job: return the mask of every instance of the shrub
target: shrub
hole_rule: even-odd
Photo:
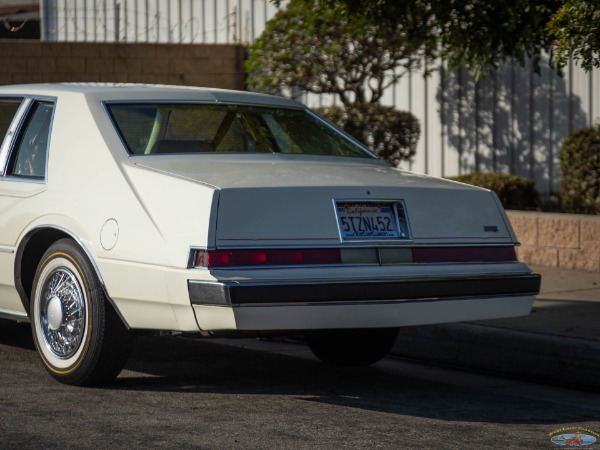
[[[347,109],[338,106],[322,107],[314,110],[322,116],[360,141],[364,143],[379,156],[395,166],[402,160],[410,160],[415,153],[420,133],[420,127],[418,119],[409,112],[396,110],[392,107],[373,103],[364,105],[357,105]]]
[[[422,66],[432,68],[438,40],[431,34],[423,34],[422,17],[410,17],[396,21],[393,26],[368,21],[361,15],[351,14],[343,3],[318,0],[290,0],[267,22],[264,32],[248,47],[249,56],[245,66],[248,75],[247,82],[250,89],[266,93],[294,97],[301,93],[326,94],[344,109],[337,107],[320,110],[322,114],[362,142],[383,158],[396,165],[402,160],[409,160],[414,154],[420,130],[418,122],[412,115],[379,105],[385,91],[405,75]]]
[[[533,180],[513,175],[508,175],[500,173],[472,173],[454,177],[449,177],[449,179],[473,185],[492,190],[497,194],[504,208],[508,209],[525,210],[538,208],[539,202],[539,195],[535,188],[535,181]]]
[[[576,131],[567,136],[562,143],[560,152],[561,172],[561,196],[564,212],[591,214],[600,214],[600,125]]]

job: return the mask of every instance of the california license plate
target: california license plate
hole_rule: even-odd
[[[354,202],[336,201],[336,209],[339,229],[342,240],[350,240],[363,239],[367,240],[378,239],[410,239],[410,234],[404,206],[402,202]]]

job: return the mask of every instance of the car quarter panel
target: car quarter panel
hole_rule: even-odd
[[[209,237],[208,233],[213,203],[217,201],[216,190],[195,182],[136,167],[126,155],[100,105],[93,111],[84,96],[76,93],[62,92],[57,96],[55,114],[50,142],[47,183],[5,179],[0,184],[0,206],[3,213],[0,217],[0,295],[0,308],[25,313],[23,305],[15,291],[14,268],[17,250],[21,241],[32,232],[47,227],[64,230],[65,234],[74,236],[94,261],[108,293],[130,326],[138,328],[179,329],[180,325],[171,309],[170,300],[186,303],[189,317],[193,317],[187,295],[174,298],[169,295],[166,279],[169,268],[186,268],[190,245],[207,246]],[[103,228],[108,221],[116,222],[114,245],[102,245]],[[139,314],[147,306],[148,314]]]
[[[130,325],[135,328],[155,328],[191,331],[198,328],[194,323],[185,281],[178,283],[169,282],[171,272],[181,272],[187,275],[190,246],[206,247],[214,244],[213,233],[217,210],[218,191],[192,182],[133,167],[125,167],[125,172],[132,188],[138,195],[138,205],[144,210],[136,214],[124,211],[119,217],[119,238],[114,248],[109,251],[102,249],[98,254],[98,263],[111,297],[115,302]],[[145,230],[139,224],[148,219],[152,225]],[[203,272],[204,279],[211,280],[215,279],[207,272]],[[141,306],[145,314],[139,314]]]
[[[20,298],[15,288],[14,277],[14,265],[18,243],[25,234],[23,230],[30,229],[38,211],[43,211],[45,204],[44,197],[48,187],[42,183],[32,183],[2,180],[0,184],[0,227],[0,309],[20,314],[26,313]]]
[[[82,186],[78,192],[71,194],[78,211],[72,211],[75,216],[87,216],[86,227],[95,232],[90,238],[92,251],[109,295],[120,311],[128,325],[134,328],[187,329],[191,327],[180,323],[172,309],[172,303],[187,309],[189,317],[193,317],[188,296],[171,296],[167,281],[167,272],[172,269],[186,269],[190,245],[207,246],[210,240],[209,231],[217,209],[212,207],[218,200],[218,191],[195,181],[138,167],[126,154],[101,104],[88,101],[91,129],[73,135],[66,134],[61,137],[70,140],[68,160],[75,159],[79,167],[91,167],[85,173],[69,174],[70,182],[61,186],[63,192],[70,190],[71,183]],[[109,220],[116,223],[114,246],[106,245],[102,240],[103,229]],[[87,153],[93,152],[99,160],[90,165]]]

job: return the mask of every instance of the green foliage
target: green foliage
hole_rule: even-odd
[[[561,146],[560,156],[562,177],[561,178],[561,198],[565,212],[592,214],[600,214],[600,125],[594,127],[582,129],[574,132],[565,138]]]
[[[268,22],[265,30],[249,49],[250,55],[246,65],[249,87],[254,90],[277,95],[292,96],[298,90],[311,93],[334,95],[343,106],[322,111],[324,115],[374,150],[379,155],[396,166],[400,160],[411,158],[414,154],[420,130],[417,119],[411,115],[378,104],[386,88],[392,85],[409,70],[414,69],[433,58],[434,41],[429,42],[416,21],[404,20],[394,25],[381,27],[358,16],[350,14],[342,4],[327,4],[321,0],[292,0]]]
[[[542,52],[554,50],[554,61],[559,68],[565,66],[571,56],[580,62],[582,68],[588,71],[595,67],[600,67],[600,0],[376,0],[321,0],[331,8],[345,8],[354,19],[376,24],[380,28],[401,26],[404,30],[412,31],[419,30],[424,44],[432,48],[437,48],[452,69],[466,65],[477,80],[485,77],[491,68],[508,59],[513,59],[523,65],[527,58],[531,58],[537,70]],[[305,4],[310,4],[315,0],[305,0]]]
[[[486,76],[491,68],[496,68],[499,63],[511,59],[523,66],[527,58],[531,58],[538,73],[541,54],[550,47],[550,40],[545,29],[547,22],[562,2],[561,0],[471,0],[455,2],[445,0],[435,2],[441,30],[440,40],[443,54],[448,60],[450,67],[457,68],[464,64],[468,67],[477,80]]]
[[[325,107],[315,109],[318,113],[360,141],[364,142],[378,155],[397,167],[401,160],[409,160],[414,156],[420,132],[419,120],[409,112],[396,110],[392,107],[375,104],[366,104],[356,108],[345,109],[338,106]]]
[[[382,28],[355,15],[351,15],[343,5],[336,4],[328,5],[319,0],[292,0],[269,21],[263,34],[249,47],[249,58],[246,64],[249,88],[258,91],[289,96],[294,89],[318,94],[327,93],[337,95],[344,106],[356,103],[378,102],[387,87],[395,83],[407,70],[417,67],[424,59],[432,56],[431,47],[423,34],[401,24],[391,27]]]
[[[576,60],[580,61],[581,67],[588,71],[595,67],[600,67],[600,0],[566,0],[548,24],[547,28],[550,35],[554,38],[553,45],[555,49],[555,58],[559,66],[565,66],[571,56]]]
[[[513,175],[508,175],[500,173],[472,173],[454,177],[448,177],[452,180],[485,188],[494,191],[498,196],[505,209],[528,210],[535,209],[539,204],[539,195],[535,188],[535,181],[533,180]]]
[[[477,80],[486,76],[491,68],[495,68],[499,63],[508,59],[514,59],[523,64],[528,57],[532,58],[537,68],[542,52],[550,48],[550,39],[545,28],[552,15],[562,4],[564,0],[463,0],[459,1],[439,0],[322,0],[330,5],[345,5],[353,15],[365,17],[368,22],[392,26],[399,22],[406,24],[409,29],[420,29],[421,35],[428,43],[435,39],[441,54],[452,69],[466,65]]]

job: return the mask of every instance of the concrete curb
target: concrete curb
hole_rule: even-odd
[[[544,382],[600,392],[600,342],[581,339],[528,332],[488,326],[477,323],[449,324],[401,328],[398,338],[391,352],[392,355],[437,364],[530,380],[536,382]]]

